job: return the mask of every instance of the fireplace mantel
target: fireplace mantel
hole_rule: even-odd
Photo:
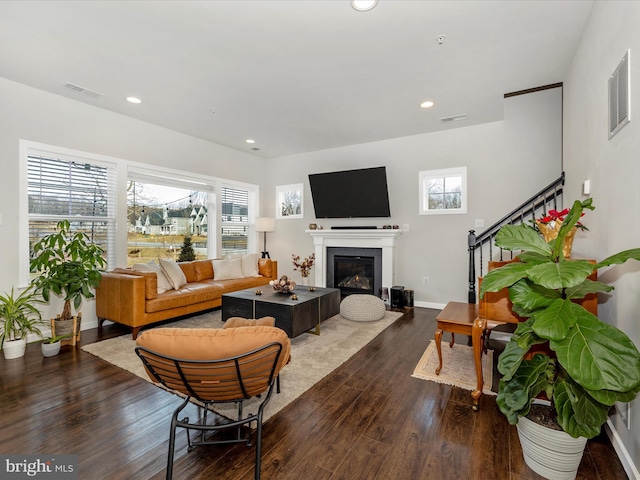
[[[395,285],[395,268],[394,264],[396,240],[401,234],[403,230],[395,229],[360,229],[346,230],[342,229],[336,230],[305,230],[313,238],[317,268],[315,270],[315,285],[325,287],[327,282],[326,275],[326,247],[382,248],[382,283],[384,287],[391,287]]]

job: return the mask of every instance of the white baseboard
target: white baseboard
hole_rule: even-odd
[[[423,302],[419,301],[414,303],[414,306],[418,307],[435,309],[442,310],[447,305],[445,304],[436,303],[428,302]]]
[[[613,424],[609,418],[605,425],[605,431],[611,442],[626,473],[630,479],[640,480],[640,474],[633,462],[628,451],[622,442]]]

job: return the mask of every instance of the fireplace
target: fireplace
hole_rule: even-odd
[[[318,267],[314,268],[315,286],[333,287],[333,273],[328,275],[329,268],[333,268],[333,260],[329,261],[328,250],[339,247],[357,249],[375,249],[381,251],[381,266],[375,263],[376,275],[380,275],[380,285],[376,284],[378,280],[374,278],[374,294],[378,294],[380,286],[390,288],[395,285],[395,278],[394,255],[397,238],[404,232],[399,229],[317,229],[305,231],[313,238],[316,263]]]
[[[326,274],[327,282],[327,287],[340,288],[342,296],[353,294],[378,294],[382,286],[382,249],[374,248],[328,247],[327,252]]]

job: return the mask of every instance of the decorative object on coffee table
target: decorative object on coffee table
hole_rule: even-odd
[[[315,260],[315,254],[311,254],[309,257],[305,257],[304,260],[301,260],[299,255],[292,254],[292,262],[294,267],[294,271],[300,271],[303,281],[303,285],[308,285],[308,279],[310,272]]]
[[[296,283],[287,276],[283,274],[278,281],[274,280],[268,282],[276,292],[285,294],[289,294],[296,288]]]
[[[384,317],[386,309],[384,302],[379,298],[373,295],[365,294],[352,294],[344,298],[340,305],[340,314],[346,319],[353,321],[367,322],[372,321],[378,321]]]

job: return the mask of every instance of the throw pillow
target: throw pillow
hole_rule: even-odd
[[[242,271],[244,277],[259,277],[260,275],[258,271],[258,254],[254,253],[253,254],[237,255],[228,256],[227,259],[231,259],[240,258],[242,263]]]
[[[131,268],[135,271],[142,272],[151,272],[156,273],[157,281],[157,293],[160,294],[172,289],[173,288],[166,277],[158,264],[152,260],[147,263],[140,263],[136,264]]]
[[[240,258],[225,260],[212,260],[214,273],[214,280],[222,280],[243,278],[244,276],[242,269],[242,262]]]
[[[173,288],[177,290],[181,287],[187,283],[186,277],[181,269],[175,261],[163,259],[157,259],[163,272],[166,276]]]
[[[273,278],[275,277],[273,269],[273,264],[271,260],[272,259],[260,258],[258,262],[259,275],[269,278]]]

